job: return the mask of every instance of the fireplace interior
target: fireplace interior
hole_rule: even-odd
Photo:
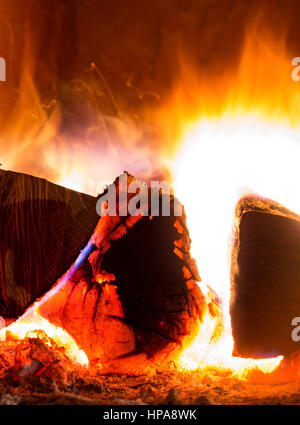
[[[299,2],[220,0],[173,0],[145,2],[113,0],[107,2],[100,0],[1,0],[0,53],[6,67],[6,80],[0,82],[0,395],[0,404],[300,404],[300,342],[296,330],[300,313],[300,203],[298,196],[300,142],[299,131],[300,84],[297,71],[300,48]],[[140,202],[141,213],[132,215],[127,211],[135,196],[126,185],[126,215],[118,203],[115,215],[99,216],[97,203],[113,183],[119,196],[121,176],[125,175],[128,183],[150,185],[154,181],[165,181],[171,188],[171,214],[162,215],[163,190],[156,191],[160,204],[156,212]],[[183,204],[183,215],[174,214],[176,202]]]

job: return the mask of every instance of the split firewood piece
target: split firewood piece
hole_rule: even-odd
[[[90,361],[101,365],[104,370],[119,372],[134,373],[145,369],[147,365],[161,364],[175,358],[195,337],[205,313],[217,310],[211,308],[211,303],[218,304],[215,300],[208,302],[195,282],[200,280],[196,265],[189,252],[190,240],[184,216],[175,216],[172,206],[176,199],[171,195],[171,216],[150,216],[145,213],[134,216],[102,216],[99,221],[89,242],[69,271],[59,280],[55,286],[28,310],[21,320],[31,321],[33,314],[38,314],[54,325],[62,328],[73,337],[80,349],[84,350]],[[136,179],[128,174],[128,185]],[[115,186],[119,194],[119,179],[115,179]],[[134,194],[128,193],[128,203],[132,198]],[[163,193],[159,192],[160,199]]]
[[[231,280],[232,285],[231,314],[233,336],[235,343],[234,354],[244,357],[273,357],[281,354],[287,355],[300,349],[300,342],[294,341],[292,337],[293,328],[292,323],[293,318],[300,316],[300,217],[273,201],[253,196],[242,199],[238,204],[236,210],[236,235],[232,255]]]
[[[85,246],[99,218],[96,212],[96,198],[51,183],[43,179],[24,174],[0,170],[0,316],[15,318],[20,316],[30,304],[52,287],[59,277],[69,268],[76,258],[78,251]]]

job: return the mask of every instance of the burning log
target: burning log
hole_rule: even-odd
[[[21,315],[29,305],[51,287],[75,259],[79,249],[84,247],[99,218],[96,212],[96,198],[67,189],[51,183],[43,179],[24,174],[0,170],[0,305],[0,315],[15,318]]]
[[[76,342],[79,348],[83,349],[89,360],[100,365],[104,371],[133,373],[144,372],[148,366],[156,366],[176,358],[185,346],[192,341],[198,331],[200,323],[207,312],[216,311],[216,302],[208,303],[195,281],[200,280],[196,265],[189,252],[190,240],[184,216],[177,217],[172,210],[170,216],[140,214],[136,216],[102,216],[99,221],[86,247],[66,274],[58,281],[54,287],[30,308],[13,326],[17,327],[19,323],[28,323],[40,317],[67,332]],[[128,184],[137,180],[133,177],[128,175]],[[115,179],[115,185],[119,194],[119,179]],[[134,196],[128,192],[128,202]],[[171,195],[171,206],[176,201]],[[162,192],[158,193],[162,201]]]
[[[235,245],[233,249],[231,274],[232,290],[231,310],[232,328],[235,343],[234,354],[239,356],[256,358],[261,357],[273,357],[280,354],[285,355],[295,352],[300,349],[300,343],[292,340],[292,318],[300,316],[300,291],[299,287],[300,279],[300,217],[273,201],[256,197],[249,197],[241,200],[237,206],[236,213],[237,224]]]

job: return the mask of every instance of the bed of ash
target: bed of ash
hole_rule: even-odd
[[[267,379],[263,376],[254,374],[247,380],[241,380],[230,370],[207,367],[193,371],[180,371],[173,362],[165,370],[139,376],[113,375],[104,375],[94,367],[75,366],[66,355],[63,349],[59,348],[49,339],[40,339],[33,333],[21,341],[12,340],[0,343],[0,404],[114,404],[175,404],[300,404],[300,382],[296,380],[286,383],[279,383],[271,378]]]

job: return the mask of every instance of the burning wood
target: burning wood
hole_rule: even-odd
[[[38,301],[16,322],[7,329],[18,335],[18,330],[28,324],[30,328],[46,323],[66,332],[86,354],[90,362],[98,364],[105,371],[111,371],[132,373],[145,372],[149,366],[161,366],[172,359],[176,359],[185,346],[189,344],[197,334],[203,318],[206,314],[218,315],[218,304],[216,300],[208,302],[196,283],[200,279],[196,265],[189,252],[190,240],[184,216],[177,218],[172,211],[170,216],[151,216],[141,214],[137,216],[105,216],[101,217],[88,243],[68,272]],[[128,175],[128,185],[136,179]],[[119,192],[119,179],[114,182]],[[128,193],[128,203],[134,194]],[[172,195],[171,204],[176,200]]]
[[[45,180],[24,174],[0,170],[0,300],[0,315],[13,318],[20,316],[33,301],[47,291],[73,262],[78,252],[86,243],[98,219],[95,208],[96,198],[67,189],[51,183]]]
[[[300,343],[292,339],[292,318],[299,316],[300,294],[299,290],[300,272],[300,217],[290,211],[281,205],[269,200],[256,197],[249,197],[241,200],[236,209],[237,228],[235,246],[233,250],[231,275],[232,285],[232,298],[231,307],[232,329],[235,343],[234,354],[239,356],[256,358],[261,357],[273,357],[280,354],[287,355],[299,350]]]

